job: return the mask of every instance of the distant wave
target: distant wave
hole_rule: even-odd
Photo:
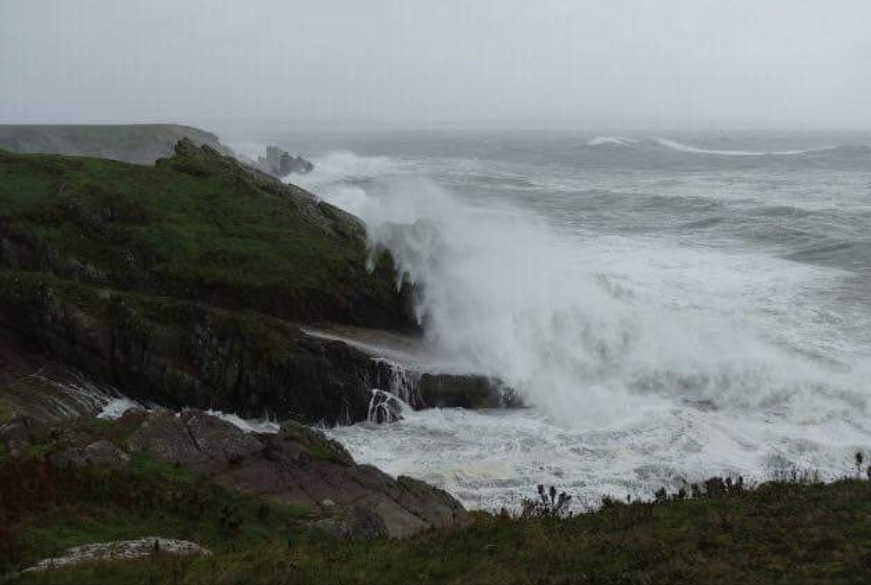
[[[596,146],[611,145],[622,146],[638,144],[639,140],[621,137],[605,136],[597,136],[587,142],[587,146]]]
[[[658,137],[654,139],[657,144],[676,151],[699,154],[708,154],[728,156],[786,156],[831,150],[831,147],[823,148],[799,150],[777,151],[755,151],[725,150],[707,149],[699,148],[668,139]]]

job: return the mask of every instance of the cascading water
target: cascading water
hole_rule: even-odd
[[[407,369],[400,365],[385,359],[380,359],[388,366],[389,377],[386,389],[375,388],[371,390],[372,394],[369,405],[367,418],[368,422],[375,423],[394,422],[402,418],[403,414],[411,411],[414,407],[423,405],[419,395],[418,385],[420,378],[420,373],[416,371]]]

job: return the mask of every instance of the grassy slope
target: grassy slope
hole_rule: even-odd
[[[213,160],[175,160],[151,168],[98,159],[14,154],[0,151],[0,215],[11,219],[14,228],[36,235],[41,249],[88,265],[107,277],[110,285],[122,289],[252,308],[299,320],[366,322],[370,317],[351,306],[354,299],[366,298],[367,304],[388,311],[394,300],[385,272],[376,277],[366,273],[366,251],[362,228],[326,204],[301,204],[299,199],[267,193],[255,182],[227,172]]]
[[[294,583],[484,583],[488,584],[537,583],[745,583],[869,583],[871,572],[871,483],[845,480],[831,485],[769,484],[756,492],[720,499],[625,506],[621,505],[567,520],[510,520],[481,515],[470,528],[425,534],[408,540],[332,544],[303,537],[257,541],[221,548],[213,558],[177,560],[163,558],[97,565],[22,578],[20,583],[179,583],[216,585],[236,583],[265,584]],[[54,532],[47,528],[45,538],[50,541]]]

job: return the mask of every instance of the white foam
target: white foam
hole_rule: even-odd
[[[636,144],[640,141],[633,139],[620,137],[606,136],[597,136],[587,141],[587,146],[596,146],[611,145],[622,146]]]
[[[131,410],[144,410],[144,407],[139,403],[127,397],[121,397],[112,400],[105,405],[102,410],[96,417],[100,419],[111,420],[116,420],[122,417],[123,415]]]
[[[719,155],[724,156],[787,156],[803,154],[811,152],[818,152],[828,150],[832,148],[809,149],[803,150],[771,151],[753,151],[731,150],[704,149],[691,146],[672,140],[658,137],[654,139],[658,144],[677,151],[690,153]]]
[[[517,508],[524,497],[534,497],[536,484],[554,485],[569,492],[588,507],[596,507],[603,495],[651,498],[654,491],[664,486],[672,492],[716,474],[745,477],[750,482],[766,481],[786,462],[798,469],[816,469],[825,480],[851,473],[854,450],[866,444],[869,428],[856,428],[843,421],[824,426],[781,425],[763,416],[742,413],[740,429],[736,429],[735,412],[719,412],[677,407],[665,412],[640,412],[625,424],[598,431],[576,431],[561,426],[538,410],[474,412],[459,409],[406,412],[404,420],[387,425],[364,424],[327,430],[330,436],[343,442],[357,461],[372,464],[392,475],[411,475],[446,489],[469,507],[496,510],[502,507]]]
[[[280,423],[266,419],[245,419],[235,414],[212,410],[208,410],[207,414],[214,416],[233,425],[247,433],[275,434],[279,432],[280,428]]]
[[[638,493],[716,473],[735,472],[762,478],[773,460],[811,466],[832,475],[850,468],[842,464],[871,434],[866,423],[871,386],[850,339],[839,336],[837,325],[822,319],[808,292],[831,290],[843,273],[782,260],[759,251],[689,247],[664,239],[561,232],[529,211],[488,201],[484,205],[467,199],[414,172],[391,172],[354,185],[354,197],[347,196],[348,179],[321,185],[319,194],[365,219],[373,246],[387,248],[420,292],[417,309],[437,359],[467,370],[502,378],[536,408],[508,414],[481,414],[450,410],[408,414],[405,421],[386,427],[363,425],[333,431],[359,460],[440,483],[473,505],[499,507],[525,487],[551,481],[594,498],[608,491]]]

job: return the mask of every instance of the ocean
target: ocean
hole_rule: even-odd
[[[407,474],[443,487],[473,509],[515,508],[542,483],[573,494],[580,507],[595,507],[603,495],[649,497],[661,486],[673,490],[713,475],[741,475],[757,484],[780,474],[811,471],[827,480],[855,472],[854,452],[871,448],[871,135],[853,132],[654,131],[613,133],[560,130],[310,131],[276,127],[221,136],[235,150],[253,157],[266,144],[276,144],[313,160],[316,171],[290,180],[365,220],[373,248],[388,248],[419,292],[417,308],[433,360],[454,370],[495,375],[517,390],[529,409],[489,411],[438,409],[407,413],[393,424],[364,423],[327,430],[361,462],[373,464],[394,475]]]

